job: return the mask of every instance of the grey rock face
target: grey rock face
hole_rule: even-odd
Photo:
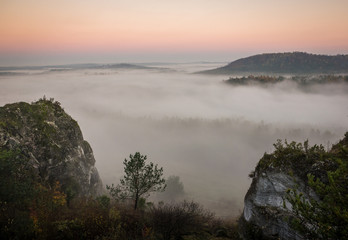
[[[335,172],[339,167],[340,160],[346,158],[348,133],[346,133],[344,139],[332,147],[331,151],[326,151],[322,145],[316,145],[309,147],[307,140],[303,143],[289,142],[285,141],[284,144],[279,140],[274,144],[275,150],[271,154],[265,153],[256,166],[255,171],[248,175],[254,179],[245,197],[244,203],[245,207],[239,223],[240,231],[241,236],[245,239],[312,239],[318,236],[321,237],[321,220],[315,217],[318,216],[322,219],[325,208],[321,208],[320,201],[326,201],[325,196],[320,188],[316,188],[317,184],[324,184],[329,183],[330,178],[328,172]],[[329,220],[333,225],[331,234],[335,235],[336,228],[333,221]],[[313,186],[319,192],[316,192],[309,186]],[[304,206],[298,202],[309,203]]]
[[[278,171],[266,171],[258,174],[254,177],[250,188],[245,197],[243,214],[241,220],[242,232],[245,239],[250,239],[250,233],[254,237],[259,234],[259,237],[263,239],[304,239],[303,236],[291,227],[290,222],[293,217],[291,212],[292,206],[285,198],[286,192],[289,189],[294,189],[296,186],[299,191],[304,193],[305,197],[311,196],[309,197],[317,198],[313,190],[304,184],[303,180]]]
[[[22,103],[8,104],[0,108],[0,148],[7,149],[16,149],[26,156],[41,180],[50,184],[59,181],[63,188],[68,188],[73,189],[81,196],[92,196],[101,194],[103,190],[102,183],[97,170],[94,165],[95,161],[91,147],[83,138],[82,133],[76,121],[71,118],[60,106],[60,103],[46,100],[40,100],[32,104]]]

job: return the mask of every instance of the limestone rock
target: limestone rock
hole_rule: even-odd
[[[287,189],[292,189],[296,187],[306,195],[316,198],[315,192],[305,184],[302,180],[297,177],[276,171],[267,171],[254,177],[251,185],[245,197],[243,215],[241,218],[241,227],[243,235],[245,239],[254,239],[256,236],[261,239],[305,239],[301,234],[291,227],[290,223],[293,216],[291,212],[292,206],[285,198]]]
[[[288,200],[294,197],[309,204],[316,202],[319,203],[325,203],[325,194],[316,188],[317,194],[310,186],[318,186],[309,183],[309,179],[329,186],[330,179],[328,172],[334,172],[344,165],[340,166],[345,161],[347,161],[348,137],[348,131],[344,138],[332,147],[330,151],[326,151],[322,145],[315,145],[310,148],[306,140],[304,144],[293,142],[283,144],[280,140],[274,145],[275,149],[273,153],[269,154],[265,153],[258,163],[254,171],[249,176],[253,178],[252,183],[245,197],[243,214],[240,219],[239,224],[241,237],[244,239],[283,239],[287,240],[294,239],[313,239],[313,236],[323,236],[319,234],[325,233],[329,236],[335,236],[336,233],[341,234],[340,229],[336,226],[340,224],[332,222],[332,232],[320,232],[321,219],[309,219],[308,216],[301,216],[301,211],[308,211],[302,208],[298,213]],[[343,171],[340,183],[344,187],[346,179]],[[320,207],[318,204],[319,208],[317,213],[321,211]],[[342,194],[346,194],[343,190]]]
[[[295,189],[303,194],[304,199],[308,200],[312,199],[320,201],[318,197],[308,184],[307,174],[310,173],[317,176],[323,180],[325,175],[321,174],[329,169],[328,163],[322,162],[318,159],[318,153],[326,151],[319,146],[309,149],[306,141],[304,145],[293,143],[283,145],[279,140],[278,143],[274,145],[276,149],[273,154],[265,154],[258,164],[254,172],[249,176],[253,178],[252,183],[245,197],[243,214],[240,220],[240,230],[241,234],[244,239],[305,239],[305,236],[295,229],[291,223],[296,216],[293,215],[291,203],[286,198],[287,190],[291,189]]]
[[[80,196],[94,196],[102,193],[103,190],[102,183],[95,165],[95,161],[92,149],[87,141],[83,139],[82,133],[76,121],[71,118],[61,107],[59,102],[55,102],[51,100],[42,99],[31,104],[21,102],[12,104],[8,104],[0,108],[0,149],[18,150],[26,157],[36,172],[40,181],[50,184],[59,181],[63,188],[68,189],[75,189]]]

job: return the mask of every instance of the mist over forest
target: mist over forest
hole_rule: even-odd
[[[136,152],[147,155],[149,160],[163,167],[165,176],[179,176],[186,193],[185,198],[197,201],[216,212],[218,216],[237,216],[243,209],[243,199],[251,181],[248,176],[265,151],[271,152],[277,139],[284,139],[302,142],[309,138],[311,144],[322,144],[328,148],[342,137],[347,128],[348,112],[348,85],[343,83],[333,84],[314,84],[304,90],[294,82],[287,81],[267,86],[254,85],[250,86],[232,86],[223,82],[224,77],[192,74],[194,72],[221,66],[221,63],[201,63],[195,64],[160,65],[161,68],[143,70],[87,69],[53,71],[29,70],[11,71],[18,74],[0,75],[0,105],[13,102],[23,101],[32,102],[42,97],[53,98],[61,103],[68,114],[78,121],[85,138],[91,145],[96,159],[96,165],[104,184],[118,183],[119,179],[123,174],[123,159]]]

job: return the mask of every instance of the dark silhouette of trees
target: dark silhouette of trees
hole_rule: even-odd
[[[167,178],[165,183],[166,183],[166,190],[158,195],[159,200],[166,202],[171,202],[179,200],[182,200],[185,196],[184,186],[182,182],[181,183],[180,178],[181,177],[172,175]]]
[[[158,235],[159,239],[168,240],[173,239],[178,240],[183,239],[183,236],[192,235],[198,236],[200,235],[204,235],[208,227],[210,222],[214,219],[214,215],[200,206],[198,203],[192,202],[187,202],[185,201],[180,203],[174,204],[160,204],[151,208],[151,224],[155,231]]]

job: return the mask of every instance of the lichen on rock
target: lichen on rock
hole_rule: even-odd
[[[95,161],[92,149],[87,141],[84,140],[82,133],[76,121],[64,111],[59,102],[52,99],[48,100],[44,98],[30,104],[23,102],[8,104],[0,108],[0,148],[6,150],[11,150],[15,149],[20,150],[21,154],[26,157],[37,174],[39,181],[49,184],[53,184],[58,180],[62,186],[63,190],[73,188],[77,195],[82,196],[94,196],[102,193],[103,190],[102,183],[95,165]]]
[[[308,183],[308,176],[313,176],[323,182],[327,182],[327,172],[337,168],[337,163],[331,159],[331,154],[335,152],[337,145],[333,147],[331,151],[325,151],[324,147],[320,145],[308,146],[308,140],[304,144],[292,142],[291,143],[278,141],[274,146],[275,148],[274,152],[270,154],[265,153],[257,165],[255,169],[249,176],[253,178],[252,183],[245,197],[243,214],[240,219],[240,233],[244,239],[306,239],[306,236],[292,224],[297,217],[294,213],[293,206],[288,200],[289,190],[296,190],[305,202],[310,200],[321,201],[320,197],[311,187]]]

